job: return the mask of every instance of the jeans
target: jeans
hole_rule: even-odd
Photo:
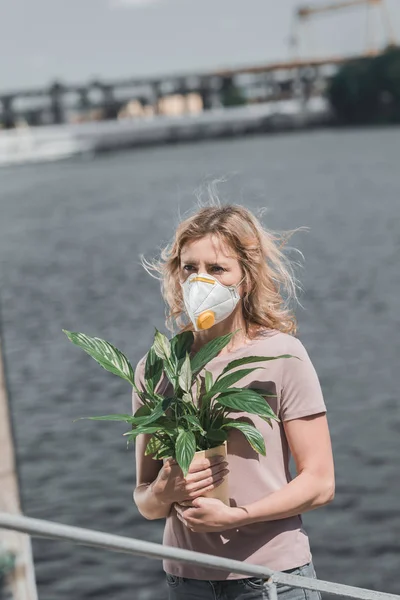
[[[269,600],[268,588],[263,579],[254,577],[235,580],[225,580],[221,581],[213,580],[205,580],[189,579],[173,575],[166,573],[166,579],[168,587],[169,596],[169,600]],[[321,600],[321,594],[317,591],[294,587],[284,584],[276,584],[278,600]],[[316,578],[315,570],[312,562],[302,566],[282,572],[312,578]]]

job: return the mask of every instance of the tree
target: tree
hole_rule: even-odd
[[[400,48],[392,47],[376,57],[359,59],[345,64],[332,79],[328,91],[328,98],[339,122],[346,124],[356,124],[400,122]]]

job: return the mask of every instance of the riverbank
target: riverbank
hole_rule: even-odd
[[[215,109],[192,115],[185,115],[173,117],[160,116],[134,120],[104,121],[0,131],[0,166],[61,160],[75,156],[84,156],[150,145],[159,145],[226,137],[237,137],[257,133],[270,133],[291,130],[297,130],[327,125],[331,120],[331,114],[327,101],[321,97],[311,98],[307,104],[301,105],[298,100],[291,100],[236,107]]]

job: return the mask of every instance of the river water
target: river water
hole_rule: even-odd
[[[282,230],[305,226],[311,229],[294,235],[291,244],[302,251],[306,260],[297,273],[305,288],[298,311],[299,336],[307,348],[319,375],[327,405],[336,467],[336,497],[331,505],[304,515],[319,578],[398,593],[400,558],[400,409],[398,380],[400,347],[400,129],[374,129],[368,130],[307,132],[154,148],[105,156],[96,159],[0,170],[0,296],[5,365],[14,426],[24,513],[28,516],[158,542],[162,539],[162,521],[146,522],[131,501],[135,475],[133,447],[125,448],[126,424],[73,419],[83,416],[131,411],[131,386],[100,368],[90,357],[69,342],[61,328],[109,339],[135,363],[150,346],[155,326],[164,331],[164,309],[157,282],[141,268],[139,254],[152,258],[171,237],[178,220],[197,206],[193,190],[214,178],[226,178],[219,188],[222,198],[254,209],[267,208],[262,220],[267,227]],[[110,599],[115,600],[164,600],[166,593],[160,562],[36,537],[33,547],[40,600]]]

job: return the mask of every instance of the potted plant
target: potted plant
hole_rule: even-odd
[[[141,434],[151,434],[145,453],[157,459],[175,458],[185,477],[193,460],[205,455],[221,454],[225,456],[229,429],[234,428],[240,430],[255,451],[265,456],[266,450],[263,437],[255,427],[247,423],[232,419],[231,414],[245,412],[259,416],[271,426],[273,420],[280,421],[265,398],[272,396],[259,389],[234,387],[238,381],[260,367],[236,369],[245,364],[293,357],[289,354],[273,357],[251,356],[231,360],[214,382],[212,374],[205,367],[230,341],[234,333],[218,337],[203,346],[198,352],[191,356],[191,349],[194,339],[193,332],[182,332],[170,340],[156,329],[153,343],[146,357],[145,370],[145,389],[140,389],[135,385],[133,368],[123,353],[107,341],[80,333],[63,330],[70,341],[91,355],[102,367],[126,380],[132,385],[143,404],[134,414],[117,414],[79,418],[83,419],[125,421],[131,425],[131,430],[123,434],[127,439],[127,444]],[[229,505],[228,484],[226,478],[224,483],[207,494],[219,498]],[[173,394],[165,396],[155,391],[164,373],[172,386]],[[193,387],[196,391],[195,400],[193,396]]]

